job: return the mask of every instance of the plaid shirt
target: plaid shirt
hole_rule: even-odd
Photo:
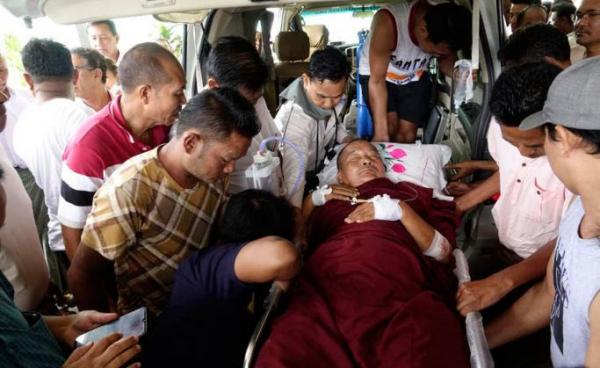
[[[201,182],[191,189],[184,189],[176,183],[158,161],[158,147],[126,161],[97,192],[94,198],[92,211],[88,217],[83,233],[81,243],[97,252],[114,263],[118,294],[118,312],[125,313],[141,306],[146,306],[151,314],[156,316],[166,305],[174,280],[174,276],[179,263],[191,252],[206,246],[210,230],[221,204],[225,199],[226,180],[213,184]]]

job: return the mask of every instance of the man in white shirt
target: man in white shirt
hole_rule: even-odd
[[[7,85],[9,73],[5,58],[0,53],[0,103],[5,105],[7,117],[5,129],[0,134],[0,142],[4,148],[8,159],[13,167],[26,168],[25,163],[15,154],[13,144],[13,132],[19,116],[24,109],[33,101],[33,97],[30,92],[23,89],[13,89]]]
[[[78,77],[74,92],[76,97],[76,101],[85,107],[90,108],[96,112],[100,110],[113,99],[106,86],[107,68],[106,58],[97,51],[89,48],[76,48],[71,50],[71,57],[74,69],[78,71]]]
[[[333,150],[338,143],[348,143],[351,139],[343,124],[339,120],[338,116],[343,104],[344,94],[350,70],[345,56],[338,50],[332,47],[327,47],[312,54],[309,64],[309,71],[293,81],[279,96],[286,100],[277,113],[275,121],[287,141],[291,142],[300,153],[300,158],[291,145],[285,145],[283,151],[283,165],[284,181],[287,191],[286,195],[294,207],[301,209],[304,196],[307,192],[315,189],[318,184],[317,174],[321,169],[326,157],[332,158]]]
[[[30,198],[36,223],[38,236],[41,240],[47,231],[47,209],[44,203],[44,196],[42,191],[37,185],[31,173],[23,160],[19,158],[15,152],[13,141],[14,141],[14,131],[19,117],[26,107],[33,102],[33,96],[29,90],[21,89],[13,89],[7,85],[9,72],[4,57],[0,54],[0,103],[5,107],[6,113],[6,121],[4,130],[0,132],[0,143],[4,149],[5,156],[11,165],[17,172]]]
[[[65,250],[57,214],[60,188],[62,155],[66,146],[88,115],[80,106],[73,101],[73,86],[77,76],[72,64],[69,50],[62,44],[49,40],[33,39],[22,49],[22,59],[25,70],[24,77],[36,100],[21,115],[14,133],[14,142],[15,152],[25,163],[33,175],[37,184],[44,192],[49,219],[48,230],[48,242],[51,250],[61,252]]]
[[[119,36],[116,29],[115,23],[111,20],[101,20],[99,21],[92,22],[87,26],[87,31],[90,43],[94,49],[98,51],[107,58],[111,59],[115,64],[119,64],[123,55],[118,48]]]
[[[240,37],[222,37],[213,44],[206,64],[208,77],[206,88],[230,87],[235,89],[254,105],[261,128],[260,132],[254,136],[245,156],[236,160],[234,173],[230,173],[229,192],[233,194],[251,188],[245,176],[245,170],[253,164],[253,156],[257,153],[260,143],[266,138],[280,136],[279,130],[275,124],[263,97],[264,89],[268,76],[268,69],[252,43]]]
[[[432,6],[426,1],[413,0],[388,4],[376,13],[371,24],[371,30],[360,55],[359,78],[364,96],[373,118],[374,130],[373,141],[395,141],[403,143],[414,143],[418,127],[425,123],[428,112],[428,102],[431,97],[432,84],[427,72],[429,61],[434,57],[440,57],[440,67],[445,74],[450,75],[456,51],[470,47],[470,34],[471,16],[468,10],[455,4],[443,4]]]

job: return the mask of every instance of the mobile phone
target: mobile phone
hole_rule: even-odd
[[[147,326],[147,311],[146,307],[142,307],[122,316],[114,322],[98,327],[81,335],[76,338],[75,343],[76,347],[84,345],[90,342],[95,342],[113,333],[119,333],[123,335],[123,337],[134,336],[141,336],[146,332]]]

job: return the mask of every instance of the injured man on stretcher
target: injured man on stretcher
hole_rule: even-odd
[[[385,178],[385,167],[377,149],[367,141],[354,141],[343,148],[338,157],[338,185],[316,191],[307,201],[303,214],[310,217],[308,228],[309,254],[284,314],[274,321],[271,333],[258,355],[257,367],[468,367],[468,350],[461,317],[455,312],[454,297],[457,283],[451,272],[451,249],[455,243],[455,233],[458,223],[453,202],[434,199],[432,190],[405,182],[394,183]]]

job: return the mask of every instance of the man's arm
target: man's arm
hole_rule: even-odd
[[[598,293],[592,301],[588,312],[590,333],[587,352],[585,362],[585,367],[600,367],[600,349],[597,347],[600,346],[600,296]]]
[[[240,251],[235,259],[234,270],[237,278],[241,281],[247,283],[262,283],[276,281],[286,283],[294,277],[300,268],[300,257],[298,251],[291,242],[285,239],[273,236],[268,236],[247,243]]]
[[[114,270],[112,261],[105,258],[95,251],[82,244],[78,247],[68,271],[68,281],[77,303],[80,310],[89,309],[95,309],[101,311],[109,311],[109,304],[110,294],[107,288],[107,284],[108,280],[114,280]]]
[[[138,338],[134,336],[123,338],[118,334],[111,334],[93,344],[89,344],[74,350],[65,363],[63,367],[73,368],[84,367],[120,367],[141,351],[140,346],[138,344]],[[73,347],[76,337],[105,324],[114,321],[118,316],[114,313],[101,313],[94,311],[85,311],[76,314],[63,316],[43,316],[44,321],[50,331],[58,342],[68,349]]]
[[[64,241],[66,253],[70,261],[72,261],[78,246],[80,242],[82,233],[82,229],[77,229],[69,227],[65,225],[61,225],[63,239]]]
[[[515,288],[541,277],[545,274],[547,264],[555,248],[556,238],[544,246],[539,249],[529,257],[518,263],[513,265],[482,280],[464,283],[459,288],[457,295],[457,308],[465,317],[467,313],[484,309],[494,304]]]
[[[495,161],[491,160],[469,160],[453,164],[449,164],[445,166],[445,169],[453,169],[457,172],[448,180],[453,181],[461,179],[470,175],[477,170],[482,170],[495,172],[498,171],[498,166]]]
[[[479,185],[472,190],[455,200],[457,211],[463,213],[473,208],[491,197],[500,191],[500,175],[498,170],[493,175],[486,179]]]
[[[555,291],[553,283],[553,270],[554,258],[552,255],[546,267],[546,275],[544,279],[533,286],[506,311],[497,318],[492,321],[485,329],[489,347],[494,348],[536,331],[546,326],[549,322]]]
[[[373,116],[374,126],[374,132],[373,141],[381,141],[386,142],[390,139],[388,131],[387,112],[387,102],[388,98],[386,86],[386,75],[392,52],[395,48],[395,40],[391,35],[395,34],[395,25],[392,17],[387,10],[376,12],[372,22],[369,53],[369,61],[370,75],[368,84],[369,96],[369,102]]]

